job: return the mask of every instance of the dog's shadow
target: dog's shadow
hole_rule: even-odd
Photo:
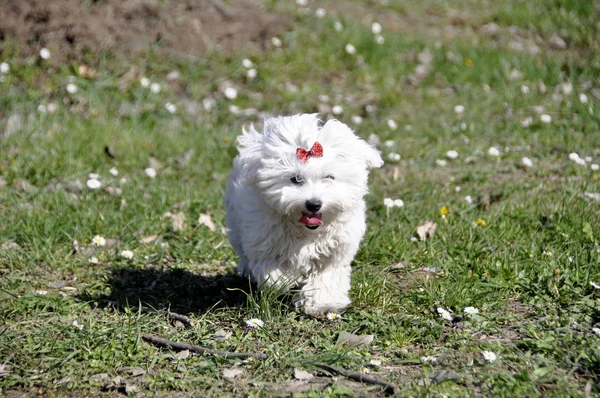
[[[85,293],[81,294],[79,298],[102,307],[108,306],[137,309],[140,304],[156,310],[168,310],[182,314],[204,312],[213,308],[243,306],[252,288],[249,281],[234,275],[227,275],[205,276],[182,269],[159,269],[155,268],[145,269],[123,268],[115,268],[109,278],[110,294],[96,296]]]

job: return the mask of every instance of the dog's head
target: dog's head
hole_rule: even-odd
[[[303,224],[309,229],[315,229],[324,224],[334,222],[348,210],[355,209],[368,191],[367,182],[369,169],[381,167],[383,161],[378,151],[363,140],[357,137],[348,126],[336,120],[330,120],[321,126],[316,114],[306,114],[286,117],[272,118],[265,120],[264,134],[260,134],[252,126],[238,138],[240,155],[236,160],[241,167],[243,184],[254,186],[259,194],[271,208],[290,221],[299,225]]]

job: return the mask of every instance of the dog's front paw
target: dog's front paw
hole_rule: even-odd
[[[338,312],[344,310],[352,301],[347,297],[338,297],[334,300],[322,301],[324,300],[317,300],[312,297],[299,299],[295,302],[295,306],[303,312],[307,314],[312,316],[316,316],[323,315],[329,312]]]

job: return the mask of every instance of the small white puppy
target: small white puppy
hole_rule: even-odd
[[[252,126],[238,137],[239,155],[235,158],[227,189],[225,201],[230,242],[239,256],[238,271],[243,277],[249,275],[259,286],[301,287],[301,291],[294,298],[296,306],[311,316],[341,310],[350,304],[349,296],[351,264],[366,229],[364,196],[368,193],[368,169],[382,166],[383,160],[377,150],[356,136],[348,126],[336,120],[331,120],[321,126],[316,113],[266,119],[263,134],[259,133]]]

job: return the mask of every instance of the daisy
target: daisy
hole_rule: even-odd
[[[345,50],[348,54],[352,55],[356,53],[356,49],[354,45],[350,44],[348,44],[345,46]]]
[[[372,33],[376,35],[381,33],[382,29],[382,26],[377,22],[373,22],[371,27]]]
[[[327,315],[327,319],[332,320],[340,319],[341,317],[342,316],[338,313],[332,312],[328,312]]]
[[[474,315],[479,314],[479,310],[477,308],[470,306],[469,307],[465,307],[464,310],[465,313],[470,315]]]
[[[341,22],[337,21],[334,24],[334,29],[339,32],[343,31],[343,26]]]
[[[97,235],[92,238],[92,244],[96,246],[105,246],[106,242],[105,238],[101,236]]]
[[[392,140],[387,140],[384,142],[384,146],[389,147],[387,148],[394,146],[395,142]]]
[[[97,173],[89,173],[88,176],[89,179],[100,179],[100,175]]]
[[[453,319],[449,311],[441,307],[439,307],[438,306],[437,311],[444,320],[452,321]]]
[[[102,185],[102,184],[98,179],[92,178],[87,181],[87,184],[88,188],[93,189],[99,189]]]
[[[427,356],[423,356],[420,358],[423,363],[429,363],[427,362],[435,363],[437,360],[438,359],[432,356],[428,355]]]
[[[306,6],[308,3],[308,1],[306,0],[296,0],[296,4],[302,6]]]
[[[90,264],[98,264],[99,262],[98,258],[94,256],[90,258],[89,261]]]
[[[391,130],[396,130],[398,126],[396,122],[394,120],[390,119],[386,121],[388,126]]]
[[[161,92],[162,89],[159,83],[152,83],[150,86],[150,90],[153,94],[157,94]]]
[[[120,254],[121,256],[127,259],[132,259],[134,255],[134,253],[130,250],[122,250]]]
[[[533,163],[532,160],[527,157],[523,157],[521,160],[522,165],[524,165],[526,167],[533,167]]]
[[[166,108],[168,112],[172,114],[176,112],[177,109],[175,105],[169,102],[168,101],[165,105],[165,109]]]
[[[153,178],[155,178],[157,174],[156,170],[152,168],[146,168],[144,171],[148,177]]]
[[[491,351],[483,351],[482,354],[485,360],[486,360],[491,363],[491,362],[495,362],[497,359],[497,354]]]
[[[381,360],[371,359],[369,363],[372,366],[377,366],[375,367],[381,366],[382,362]]]
[[[50,51],[46,48],[42,48],[39,54],[42,59],[48,60],[51,56],[51,55]]]
[[[553,256],[553,252],[549,250],[544,250],[542,254],[548,257],[552,257]]]
[[[78,89],[77,85],[73,84],[74,83],[69,83],[66,87],[67,92],[71,93],[69,94],[73,94],[77,93]]]
[[[247,78],[251,80],[253,80],[257,75],[257,70],[255,69],[249,69],[247,72]]]
[[[385,38],[381,35],[376,35],[375,40],[377,44],[382,45],[385,43]]]
[[[372,371],[371,370],[365,367],[363,367],[360,369],[360,373],[364,374],[368,374]]]
[[[261,320],[257,318],[254,318],[250,319],[245,322],[248,327],[255,328],[260,328],[264,326],[264,322]]]
[[[342,106],[338,105],[336,105],[332,107],[332,113],[335,115],[339,115],[343,114],[344,110]]]
[[[149,87],[151,83],[149,79],[145,77],[142,77],[140,80],[140,85],[145,88]]]
[[[457,151],[455,150],[450,150],[446,152],[446,157],[450,159],[454,159],[458,158],[459,155]]]
[[[79,324],[77,320],[75,320],[72,322],[72,326],[73,326],[79,329],[79,330],[83,330],[83,328],[84,326]]]
[[[390,152],[388,155],[388,159],[392,161],[399,161],[401,159],[401,155],[397,153],[393,152]]]
[[[371,133],[366,141],[370,144],[375,146],[380,144],[380,138],[377,134],[373,133]]]
[[[540,121],[543,123],[548,124],[552,122],[552,117],[550,115],[546,114],[542,114],[541,116],[540,114]]]
[[[4,62],[3,61],[0,65],[0,73],[4,74],[8,74],[10,71],[10,67],[8,63]]]
[[[42,296],[47,294],[48,292],[44,290],[37,290],[36,289],[35,294],[39,295],[43,295]]]
[[[472,204],[473,202],[473,200],[471,196],[470,195],[466,195],[468,196],[465,196],[464,200],[469,204]]]
[[[276,47],[278,47],[278,48],[282,46],[282,41],[277,37],[273,37],[271,40],[272,44]]]
[[[357,115],[352,115],[351,118],[352,123],[357,125],[361,124],[363,120],[361,116]]]
[[[529,127],[533,122],[533,118],[531,117],[527,117],[521,121],[521,126],[525,128]]]
[[[590,281],[589,284],[595,289],[600,289],[600,285],[594,282]]]
[[[526,85],[522,85],[521,88],[521,93],[525,95],[529,93],[530,92],[530,88],[527,86]]]
[[[233,100],[237,98],[238,93],[236,89],[232,87],[227,87],[224,91],[224,93],[225,97],[231,100]]]
[[[490,147],[488,150],[488,154],[491,156],[497,157],[500,156],[500,151],[495,147]]]
[[[119,173],[118,170],[114,167],[109,170],[109,172],[110,174],[116,177],[116,175],[117,177]]]
[[[592,171],[598,171],[600,168],[600,166],[597,164],[591,164],[590,167]]]
[[[396,199],[393,201],[394,207],[404,207],[404,204],[403,200],[400,199]]]
[[[40,113],[46,113],[47,109],[45,105],[44,104],[40,104],[39,106],[38,104],[37,111]]]
[[[598,335],[600,335],[600,328],[596,327],[594,327],[593,329],[592,327],[592,332]]]
[[[586,94],[582,93],[579,95],[579,99],[582,104],[587,104],[588,102],[588,98]]]
[[[246,58],[242,60],[242,64],[244,68],[249,69],[253,67],[253,65],[252,61]]]
[[[324,18],[326,15],[326,10],[322,8],[318,8],[315,13],[315,15],[319,18]]]
[[[436,159],[435,164],[438,166],[443,167],[447,165],[447,161],[443,159]]]
[[[570,153],[569,155],[569,159],[573,161],[576,161],[581,158],[580,157],[577,153]]]
[[[394,201],[393,199],[389,198],[385,198],[384,201],[384,205],[389,208],[391,208],[395,206]]]
[[[454,108],[454,112],[459,115],[464,113],[465,109],[466,108],[462,105],[456,105]]]

